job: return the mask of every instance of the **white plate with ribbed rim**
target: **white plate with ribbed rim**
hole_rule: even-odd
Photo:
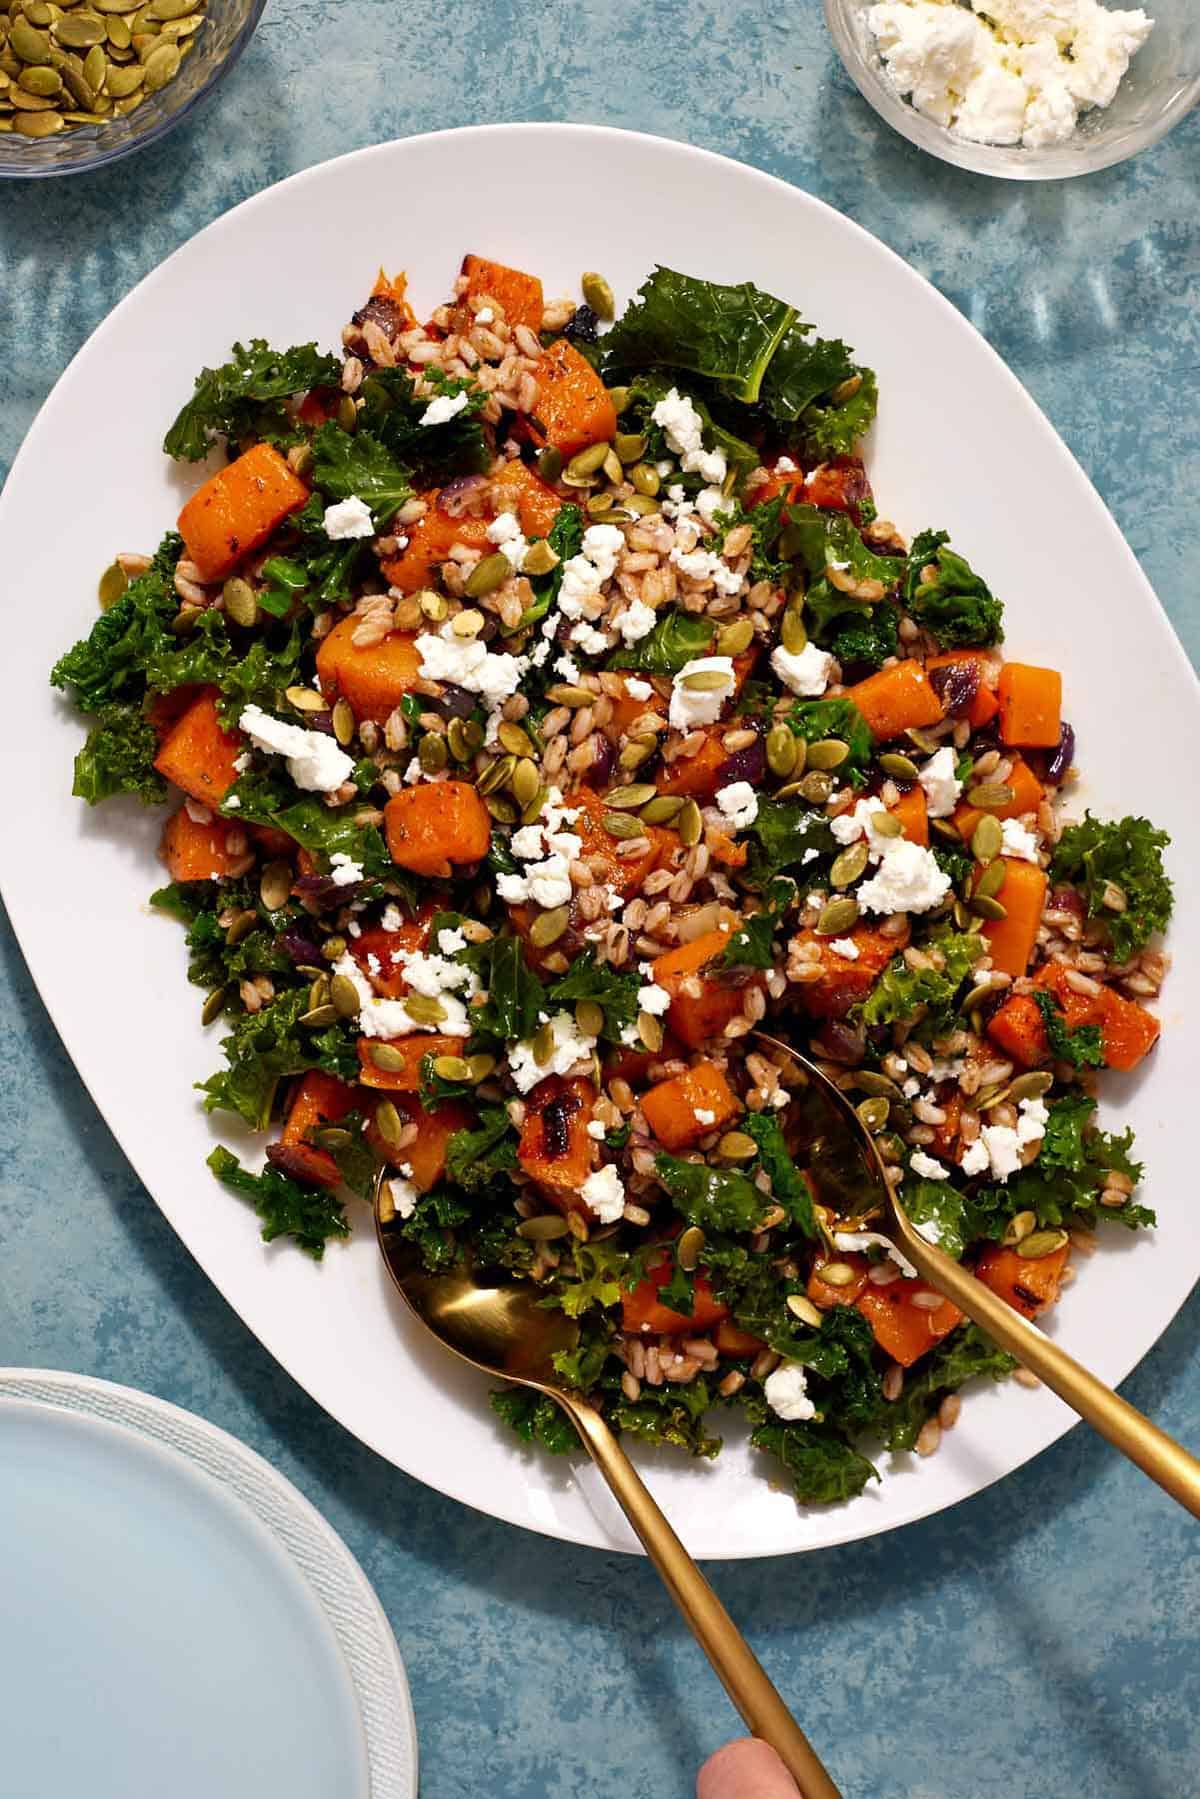
[[[1166,619],[1113,519],[1045,417],[972,326],[896,255],[828,206],[764,174],[688,146],[594,127],[509,125],[442,133],[364,150],[297,175],[231,211],[175,253],[116,308],[69,366],[30,431],[0,501],[0,551],[10,592],[42,595],[11,647],[1,732],[11,805],[30,826],[5,832],[0,862],[5,898],[40,991],[83,1079],[157,1203],[232,1305],[291,1374],[348,1429],[409,1473],[486,1513],[545,1533],[607,1549],[632,1547],[622,1523],[571,1466],[527,1454],[492,1422],[484,1383],[418,1338],[391,1293],[366,1222],[319,1267],[287,1248],[262,1246],[251,1213],[214,1184],[203,1163],[219,1130],[197,1106],[190,1085],[220,1063],[214,1031],[202,1031],[178,927],[148,911],[159,818],[119,802],[91,813],[68,793],[81,724],[45,684],[50,664],[93,621],[98,566],[118,549],[154,546],[195,474],[175,472],[159,451],[163,432],[197,372],[253,333],[281,345],[313,338],[332,348],[379,266],[408,270],[418,309],[442,299],[465,251],[476,250],[540,273],[550,294],[576,291],[581,269],[602,267],[623,305],[656,261],[724,282],[750,279],[793,302],[824,334],[844,337],[880,375],[881,409],[868,459],[880,505],[907,532],[943,526],[1006,601],[1010,653],[1061,667],[1089,781],[1081,795],[1106,814],[1144,809],[1144,781],[1113,720],[1153,717],[1159,766],[1189,767],[1200,721],[1200,690]],[[773,1467],[738,1443],[699,1467],[664,1454],[641,1457],[655,1491],[695,1554],[731,1558],[801,1550],[863,1537],[935,1512],[976,1493],[1056,1440],[1074,1419],[1054,1397],[1009,1385],[970,1395],[960,1425],[930,1462],[903,1461],[851,1504],[802,1512],[773,1482]],[[1109,1080],[1106,1112],[1137,1127],[1161,1224],[1155,1237],[1107,1243],[1059,1308],[1054,1328],[1108,1382],[1123,1379],[1162,1332],[1200,1273],[1200,1217],[1188,1201],[1194,1083],[1183,1020],[1200,1015],[1200,960],[1183,928],[1164,1002],[1164,1040],[1144,1075]],[[1173,834],[1172,868],[1186,902],[1199,873],[1189,785],[1158,783],[1154,817]],[[581,203],[602,165],[607,192],[622,196],[618,223]],[[1115,655],[1111,620],[1137,655]],[[96,458],[95,420],[104,419],[104,456]],[[513,198],[537,191],[536,209]]]
[[[417,1744],[407,1681],[390,1626],[362,1570],[332,1528],[299,1492],[256,1453],[204,1419],[139,1391],[63,1371],[0,1370],[0,1733],[5,1745],[4,1791],[15,1799],[51,1799],[86,1790],[98,1799],[160,1789],[182,1799],[285,1791],[305,1799],[417,1799]]]

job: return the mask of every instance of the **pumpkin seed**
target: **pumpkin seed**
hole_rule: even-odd
[[[1032,1210],[1016,1213],[1008,1222],[1004,1230],[1002,1240],[1003,1246],[1014,1247],[1029,1236],[1036,1226],[1036,1215]]]
[[[602,824],[608,835],[621,840],[631,840],[644,836],[644,829],[640,820],[625,813],[608,811],[603,815]]]
[[[422,590],[417,596],[418,604],[423,615],[434,622],[440,622],[445,619],[448,609],[448,603],[446,597],[431,590]]]
[[[126,99],[142,88],[145,78],[144,69],[138,63],[133,63],[124,68],[110,65],[105,84],[106,91],[115,99]]]
[[[108,61],[103,46],[98,43],[89,49],[83,61],[83,73],[90,86],[98,92],[106,85],[105,79],[108,67]]]
[[[477,637],[485,622],[483,613],[475,608],[465,608],[452,619],[451,628],[454,636],[463,639],[472,639]]]
[[[639,1037],[645,1049],[654,1055],[661,1050],[663,1043],[663,1027],[660,1020],[652,1014],[642,1011],[637,1017],[637,1026]]]
[[[560,477],[560,483],[574,489],[581,490],[589,490],[595,488],[598,484],[598,474],[580,475],[574,474],[569,465],[563,471]]]
[[[344,698],[339,698],[334,706],[332,714],[332,723],[336,741],[344,748],[353,740],[356,728],[355,716],[352,708]]]
[[[131,49],[131,30],[127,20],[123,16],[111,15],[105,19],[107,37],[110,48],[119,51],[127,51]]]
[[[98,597],[100,609],[106,613],[123,595],[129,584],[127,576],[119,563],[114,562],[103,573],[98,584]]]
[[[644,498],[652,498],[660,492],[661,481],[656,469],[648,463],[638,463],[627,471],[627,478],[635,490],[635,494]]]
[[[541,786],[536,763],[528,758],[523,758],[516,763],[510,782],[510,790],[519,809],[525,810]]]
[[[853,927],[859,916],[858,902],[849,896],[829,902],[822,910],[817,921],[816,930],[819,935],[830,936],[837,936]]]
[[[445,738],[435,732],[425,732],[420,740],[417,753],[420,767],[426,774],[435,774],[445,768],[448,758],[448,750]]]
[[[150,94],[158,91],[174,78],[180,66],[181,54],[177,46],[170,44],[160,44],[144,59],[145,93]]]
[[[1004,886],[1007,875],[1007,866],[1002,858],[997,858],[985,867],[974,888],[974,896],[987,898],[996,896]]]
[[[793,1315],[812,1328],[819,1329],[822,1323],[822,1315],[818,1308],[803,1294],[791,1294],[786,1297],[786,1307]]]
[[[516,765],[516,758],[506,754],[496,759],[481,773],[476,782],[476,789],[481,796],[487,796],[505,785],[511,776]]]
[[[615,484],[620,484],[624,477],[624,473],[621,460],[617,455],[614,448],[609,446],[604,460],[601,466],[603,472],[609,481]]]
[[[657,747],[656,741],[652,739],[632,739],[622,747],[618,757],[618,765],[623,771],[633,772],[655,754]]]
[[[314,1140],[322,1147],[334,1151],[348,1148],[355,1140],[354,1133],[344,1128],[334,1126],[321,1128],[314,1133]]]
[[[590,496],[586,503],[586,510],[589,516],[594,517],[605,515],[611,511],[614,503],[614,496],[606,491]]]
[[[522,572],[530,576],[539,577],[549,573],[559,562],[560,558],[546,539],[539,539],[528,546],[522,565]]]
[[[418,994],[409,994],[402,1001],[404,1009],[416,1023],[430,1025],[444,1022],[447,1016],[446,1006],[436,997]]]
[[[263,869],[260,879],[260,897],[264,906],[270,911],[276,911],[287,903],[292,888],[292,870],[285,861],[272,861]]]
[[[628,407],[631,390],[629,386],[619,385],[607,388],[607,393],[616,413],[620,416]]]
[[[830,872],[830,882],[833,887],[840,889],[850,886],[862,875],[867,866],[869,853],[867,844],[861,840],[842,851],[833,862]]]
[[[676,819],[684,804],[682,797],[667,795],[658,795],[640,809],[639,815],[645,823],[653,825],[665,825]]]
[[[776,725],[767,735],[765,748],[767,764],[773,774],[782,779],[792,774],[795,769],[798,758],[797,740],[787,725]]]
[[[611,321],[615,315],[615,300],[612,288],[606,279],[596,271],[586,271],[581,278],[581,289],[585,302],[601,321]]]
[[[932,755],[942,747],[941,740],[931,732],[917,728],[909,728],[904,734],[919,750],[928,755]]]
[[[1047,1070],[1032,1070],[1017,1076],[1009,1085],[1008,1096],[1011,1101],[1016,1102],[1027,1099],[1039,1098],[1049,1091],[1053,1083],[1053,1074]]]
[[[151,0],[146,10],[148,18],[162,22],[178,20],[195,10],[196,0]]]
[[[524,826],[536,822],[540,817],[549,794],[549,788],[543,784],[538,784],[532,796],[521,812],[520,821]],[[513,778],[515,796],[518,779],[523,778],[522,771],[525,765],[519,764]]]
[[[223,604],[226,613],[237,625],[249,627],[257,623],[260,610],[254,590],[243,577],[232,577],[224,583],[222,592]],[[325,701],[318,696],[320,707],[324,707]],[[112,71],[119,76],[124,71]],[[289,699],[293,691],[300,690],[289,690]]]
[[[467,1059],[467,1078],[473,1085],[483,1081],[495,1070],[496,1060],[495,1056],[484,1054],[475,1054]]]
[[[501,551],[482,558],[476,565],[464,583],[464,593],[471,598],[479,598],[493,592],[509,579],[513,569],[508,559]]]
[[[58,70],[45,66],[30,66],[23,69],[18,78],[18,83],[21,89],[40,98],[53,98],[60,93],[63,85],[62,78]]]
[[[56,15],[45,0],[25,0],[23,9],[25,18],[30,24],[40,28],[48,27]]]
[[[946,841],[954,845],[960,845],[962,840],[960,832],[950,819],[944,818],[934,818],[929,820],[930,826],[934,833]]]
[[[352,396],[342,395],[338,402],[334,417],[339,427],[348,433],[353,434],[357,426],[358,413],[356,404]],[[133,40],[134,47],[138,49],[138,40],[136,35]]]
[[[809,743],[807,751],[807,762],[809,767],[821,770],[831,771],[841,766],[847,759],[850,753],[848,744],[836,738],[831,738]]]
[[[562,705],[574,710],[593,704],[597,696],[587,688],[568,684],[557,684],[547,688],[547,697],[554,705]]]
[[[808,642],[808,633],[800,612],[790,608],[783,615],[781,627],[781,639],[784,650],[790,654],[800,654],[805,648]]]
[[[535,747],[528,735],[518,724],[506,720],[500,723],[497,734],[499,743],[507,751],[518,757],[529,758],[536,756]]]
[[[252,909],[247,908],[240,911],[231,921],[227,928],[225,940],[227,945],[232,947],[244,940],[257,923],[257,913]]]
[[[993,995],[996,990],[992,986],[990,980],[984,980],[970,990],[960,1004],[959,1010],[965,1013],[971,1013],[986,1000]]]
[[[753,1159],[758,1154],[758,1146],[755,1140],[745,1132],[731,1131],[722,1135],[716,1147],[716,1153],[723,1159],[729,1161],[745,1161]]]
[[[972,853],[979,863],[988,864],[1000,854],[1003,842],[1003,833],[1000,821],[993,814],[985,814],[977,823],[971,836],[970,845]]]
[[[131,15],[139,12],[139,0],[92,0],[90,9],[105,15]],[[68,0],[68,4],[75,4],[77,0]]]
[[[970,912],[979,918],[991,921],[998,921],[1007,917],[1007,909],[1001,902],[987,895],[975,895],[968,903]]]
[[[69,13],[56,20],[53,29],[54,38],[61,45],[70,49],[88,49],[105,41],[107,35],[105,25],[101,19],[81,13]]]
[[[639,463],[645,454],[647,443],[644,434],[619,433],[613,440],[613,449],[621,464],[626,465]]]
[[[552,485],[558,481],[563,469],[563,458],[561,453],[555,446],[547,446],[539,453],[536,465],[538,473],[542,480]]]
[[[603,1009],[596,1000],[584,999],[579,1001],[575,1008],[575,1021],[578,1029],[583,1035],[595,1038],[599,1036],[604,1024],[604,1014]]]
[[[955,899],[952,910],[952,914],[956,928],[962,931],[966,931],[973,927],[978,928],[980,921],[972,919],[966,907],[960,899]]]
[[[484,804],[490,815],[497,823],[512,824],[516,822],[519,814],[516,804],[505,794],[498,792],[493,792],[486,797]]]
[[[384,1042],[373,1042],[368,1045],[368,1056],[373,1065],[382,1072],[397,1073],[406,1068],[406,1056],[391,1044]]]
[[[730,686],[730,676],[727,671],[719,669],[699,669],[679,677],[679,684],[687,690],[697,692],[722,692]]]
[[[879,1095],[863,1100],[856,1108],[857,1115],[867,1130],[874,1135],[885,1127],[889,1118],[890,1108],[888,1100]]]
[[[390,1150],[399,1148],[404,1127],[404,1123],[394,1103],[385,1099],[378,1102],[374,1112],[374,1124],[381,1138]]]
[[[540,1067],[545,1065],[554,1053],[555,1045],[554,1033],[551,1025],[547,1023],[541,1026],[532,1039],[531,1046],[534,1061]]]
[[[1041,1259],[1062,1248],[1068,1241],[1067,1233],[1062,1230],[1047,1229],[1033,1232],[1023,1237],[1016,1246],[1018,1256],[1023,1259]]]
[[[888,1077],[871,1070],[860,1069],[854,1071],[854,1085],[865,1093],[899,1102],[902,1098],[902,1093],[897,1084]]]
[[[323,1028],[336,1022],[338,1016],[332,1004],[325,1004],[316,1007],[301,1015],[298,1021],[300,1025],[312,1029]]]
[[[357,1017],[361,1009],[361,999],[354,981],[344,974],[337,974],[332,977],[330,984],[330,1000],[339,1016],[348,1019]]]
[[[686,1272],[693,1272],[697,1266],[706,1241],[704,1232],[699,1226],[689,1226],[679,1237],[676,1249],[676,1259],[678,1266]]]
[[[77,69],[65,61],[60,71],[65,86],[78,106],[85,111],[92,111],[96,103],[97,96],[83,77],[81,67]]]
[[[285,691],[286,698],[296,710],[315,713],[326,709],[328,703],[323,696],[314,690],[298,686],[290,686]]]
[[[678,814],[675,827],[684,846],[690,848],[698,844],[703,834],[703,817],[698,803],[693,799],[687,799]]]
[[[802,797],[815,806],[823,804],[829,799],[834,787],[833,776],[827,772],[815,770],[807,773],[799,783],[798,790]]]
[[[1014,789],[1009,785],[1001,783],[980,783],[968,789],[966,796],[968,802],[971,806],[987,811],[996,811],[1011,803],[1015,796]]]
[[[721,656],[736,657],[748,649],[753,639],[754,633],[753,621],[747,617],[742,617],[721,628],[717,635],[715,647],[715,652]]]
[[[858,1274],[852,1265],[839,1261],[831,1261],[818,1266],[815,1271],[817,1276],[824,1284],[837,1288],[844,1288],[854,1283]]]
[[[615,810],[635,810],[645,805],[656,797],[656,789],[652,783],[642,783],[615,787],[605,795],[606,805]]]
[[[19,61],[26,64],[39,65],[49,63],[50,37],[46,32],[37,29],[22,18],[12,25],[9,35],[9,47]],[[96,40],[89,38],[88,43]]]
[[[215,1021],[224,1008],[226,997],[226,990],[223,986],[213,990],[208,994],[202,1007],[201,1018],[202,1025],[206,1026]]]
[[[884,773],[892,777],[907,780],[916,780],[919,772],[917,766],[909,757],[897,752],[886,752],[878,757],[879,766]]]
[[[12,107],[24,113],[39,113],[57,110],[56,100],[32,94],[18,84],[9,88],[7,98]]]
[[[460,1083],[468,1081],[471,1077],[470,1066],[464,1058],[451,1055],[443,1055],[435,1058],[432,1065],[434,1074],[439,1078],[447,1082]]]
[[[590,445],[573,456],[567,464],[564,472],[567,477],[578,480],[587,478],[597,473],[601,468],[609,451],[609,444],[601,442]]]
[[[539,1242],[552,1241],[563,1237],[569,1233],[569,1226],[565,1218],[555,1212],[524,1219],[517,1225],[517,1234],[526,1239]]]
[[[567,928],[570,918],[570,907],[565,905],[541,913],[535,918],[530,928],[530,941],[536,948],[546,948],[558,940]]]
[[[345,937],[339,934],[332,934],[327,937],[322,945],[322,956],[324,960],[332,962],[337,960],[346,952],[347,946]]]

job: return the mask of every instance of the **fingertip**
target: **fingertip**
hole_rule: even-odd
[[[799,1791],[776,1752],[767,1743],[747,1737],[728,1743],[711,1755],[699,1771],[696,1788],[696,1799],[798,1799]]]

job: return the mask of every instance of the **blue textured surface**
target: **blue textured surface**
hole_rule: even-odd
[[[409,132],[505,118],[562,118],[643,128],[749,160],[829,200],[912,260],[982,329],[1043,405],[1111,506],[1194,658],[1200,653],[1198,420],[1200,219],[1194,202],[1200,115],[1135,163],[1078,182],[1043,187],[994,184],[924,158],[877,121],[838,69],[814,0],[773,9],[706,0],[545,7],[532,0],[463,0],[450,22],[378,0],[274,1],[244,61],[207,111],[164,143],[105,173],[5,192],[0,217],[0,332],[8,373],[0,405],[0,473],[67,358],[133,283],[203,224],[268,183],[333,154]],[[264,1452],[326,1512],[374,1580],[407,1660],[421,1736],[424,1799],[486,1791],[499,1796],[684,1799],[699,1759],[735,1728],[720,1690],[646,1567],[518,1534],[428,1493],[346,1437],[278,1369],[195,1268],[138,1184],[72,1071],[8,936],[0,1056],[0,1363],[74,1368],[142,1387],[200,1412]],[[1119,1799],[1179,1799],[1197,1791],[1200,1583],[1187,1520],[1155,1490],[1081,1429],[1025,1470],[958,1510],[891,1537],[789,1561],[715,1566],[711,1575],[851,1798],[977,1799],[1033,1793]],[[1200,1443],[1200,1306],[1193,1302],[1126,1386],[1130,1397],[1183,1439]],[[1012,470],[1013,515],[1019,514],[1021,469]]]

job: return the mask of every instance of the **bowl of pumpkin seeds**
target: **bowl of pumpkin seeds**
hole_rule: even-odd
[[[200,103],[238,59],[257,26],[266,0],[0,0],[0,177],[47,177],[99,167],[161,137]]]

